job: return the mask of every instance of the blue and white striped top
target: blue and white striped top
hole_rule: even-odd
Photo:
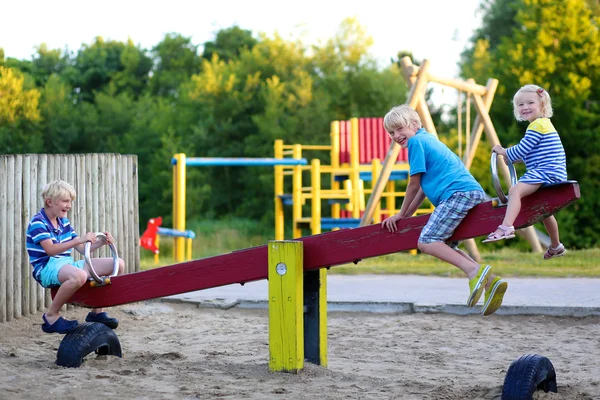
[[[508,159],[512,162],[520,160],[524,162],[526,167],[527,171],[518,181],[530,184],[547,184],[567,181],[566,158],[565,151],[558,133],[548,118],[539,118],[529,124],[525,135],[517,145],[511,147],[506,150]]]
[[[41,242],[48,239],[52,239],[53,243],[62,243],[72,240],[78,236],[71,226],[68,218],[58,218],[58,228],[54,228],[43,208],[32,219],[28,226],[26,236],[26,246],[30,262],[34,269],[33,274],[34,279],[41,283],[40,276],[41,270],[48,262],[50,257],[42,247]],[[72,249],[66,251],[53,257],[70,257]]]

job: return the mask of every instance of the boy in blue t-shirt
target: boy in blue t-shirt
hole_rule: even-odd
[[[43,316],[42,330],[47,333],[57,333],[64,334],[72,331],[79,325],[77,320],[67,320],[60,316],[60,310],[76,291],[88,281],[90,274],[83,260],[75,262],[71,255],[73,247],[83,255],[85,248],[85,242],[91,242],[90,252],[104,245],[103,241],[96,241],[96,235],[89,231],[85,236],[79,237],[70,224],[67,215],[76,197],[75,191],[71,185],[61,180],[57,180],[47,184],[42,193],[44,207],[32,219],[28,226],[26,244],[28,255],[33,268],[33,278],[45,288],[60,286],[49,308]],[[110,317],[99,308],[94,308],[86,317],[86,322],[97,322],[102,323],[114,330],[118,325],[117,319]],[[113,258],[99,258],[94,260],[94,268],[100,277],[113,273]],[[122,274],[124,267],[124,261],[120,258],[118,274]],[[105,232],[109,244],[115,240],[110,233]]]
[[[500,308],[508,284],[499,277],[491,274],[491,265],[480,265],[466,253],[456,247],[458,243],[446,244],[447,240],[466,216],[469,210],[487,199],[485,192],[457,156],[444,144],[423,129],[419,115],[407,105],[400,105],[391,109],[384,118],[384,127],[394,142],[408,150],[410,177],[404,200],[399,213],[384,220],[381,225],[392,232],[397,231],[396,221],[412,216],[427,196],[435,208],[419,237],[418,247],[421,251],[454,265],[463,271],[469,279],[470,294],[467,301],[469,307],[475,307],[485,288],[485,300],[482,311],[483,316],[491,315]]]

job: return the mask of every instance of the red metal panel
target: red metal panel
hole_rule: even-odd
[[[266,279],[268,275],[268,258],[267,245],[215,256],[141,272],[114,277],[111,285],[94,288],[86,285],[77,291],[69,301],[74,304],[86,307],[107,307],[210,288],[224,285]],[[351,229],[346,229],[300,238],[304,245],[304,270],[311,270],[348,263],[364,259],[416,248],[419,235],[430,215],[422,215],[399,220],[397,233],[391,233],[377,224]],[[574,202],[580,197],[579,185],[574,181],[543,188],[522,200],[522,209],[515,223],[515,228],[522,228],[538,222]],[[493,208],[491,202],[485,202],[472,209],[450,239],[459,240],[480,236],[490,233],[501,223],[506,211],[505,207]],[[52,296],[57,292],[53,288]]]
[[[350,163],[350,130],[349,121],[340,121],[340,161],[339,159],[340,164],[345,163]]]
[[[368,118],[358,118],[359,134],[359,164],[367,164],[371,162],[371,152],[369,140],[370,135],[368,123]]]
[[[379,144],[380,140],[379,139],[379,127],[378,123],[380,118],[370,118],[370,122],[369,124],[371,127],[371,136],[369,140],[371,143],[371,162],[375,158],[379,158],[383,163],[383,159],[380,154],[381,150]]]

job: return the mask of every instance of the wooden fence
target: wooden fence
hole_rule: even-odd
[[[77,193],[77,197],[69,214],[71,224],[79,235],[89,231],[109,231],[114,236],[118,253],[125,262],[126,273],[139,271],[139,233],[137,156],[113,154],[84,154],[62,155],[27,154],[23,155],[0,155],[0,323],[45,310],[51,302],[49,290],[44,289],[33,279],[26,249],[26,231],[29,221],[43,206],[41,192],[46,183],[56,179],[62,179],[73,185]],[[93,256],[110,257],[109,247],[105,246],[95,252]],[[76,260],[82,258],[76,250],[72,253]]]

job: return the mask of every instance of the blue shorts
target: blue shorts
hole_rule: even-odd
[[[421,233],[418,242],[423,243],[445,242],[451,236],[470,210],[479,204],[487,200],[487,195],[481,191],[470,191],[466,192],[459,192],[455,193],[446,200],[442,201],[435,209]],[[451,247],[456,247],[456,243]]]
[[[59,271],[62,267],[66,265],[70,265],[80,269],[84,269],[85,261],[81,260],[76,262],[72,257],[50,257],[49,261],[42,269],[40,273],[40,279],[42,286],[46,288],[56,286],[62,285],[58,278]]]

